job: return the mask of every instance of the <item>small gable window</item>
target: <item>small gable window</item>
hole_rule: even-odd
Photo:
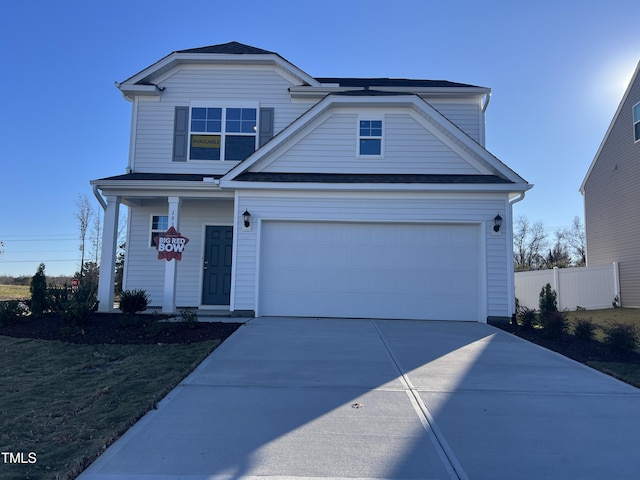
[[[382,156],[382,120],[359,120],[359,156]]]
[[[633,115],[634,135],[634,139],[636,142],[640,141],[640,102],[633,107]]]
[[[243,160],[256,150],[257,126],[257,108],[205,107],[191,107],[190,126],[189,160],[216,160],[239,161]]]
[[[156,244],[154,238],[160,234],[166,232],[168,229],[168,216],[164,215],[165,216],[152,215],[151,229],[151,233],[150,246],[155,248]]]

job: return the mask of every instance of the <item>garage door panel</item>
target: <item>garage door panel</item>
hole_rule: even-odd
[[[264,315],[395,318],[459,320],[478,320],[478,277],[479,273],[478,228],[470,225],[365,224],[294,222],[274,222],[263,222],[261,232],[261,253],[259,287],[259,313]]]

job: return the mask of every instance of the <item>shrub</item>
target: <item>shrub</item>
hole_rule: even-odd
[[[596,327],[591,318],[576,318],[574,325],[574,335],[578,338],[584,340],[593,340],[595,335]]]
[[[80,285],[76,291],[72,294],[62,306],[62,319],[64,324],[68,326],[82,326],[88,324],[91,317],[97,306],[96,289],[93,285],[87,283]]]
[[[520,322],[521,328],[524,330],[532,330],[537,321],[537,311],[533,309],[530,309],[526,307],[522,307],[518,312],[517,317]]]
[[[47,303],[49,311],[56,313],[63,312],[66,306],[69,301],[69,288],[65,285],[61,287],[51,284],[47,289]]]
[[[30,307],[32,314],[38,316],[44,313],[47,308],[47,287],[46,283],[45,266],[43,262],[39,266],[37,271],[32,278],[30,283],[31,301]]]
[[[196,327],[198,320],[197,307],[196,309],[190,308],[180,309],[180,319],[187,327],[192,329]]]
[[[121,294],[119,309],[128,314],[133,314],[141,312],[148,306],[149,298],[145,290],[139,289],[135,290],[124,290]]]
[[[566,316],[563,312],[553,311],[544,316],[540,315],[540,324],[542,327],[545,335],[550,338],[559,339],[568,332],[568,321]]]
[[[539,314],[541,319],[545,318],[552,313],[558,311],[557,304],[557,295],[548,282],[541,290],[539,297]]]
[[[17,300],[10,300],[6,301],[0,302],[0,325],[14,325],[18,323],[20,317],[26,316],[27,312],[27,307],[21,302]]]
[[[632,352],[637,348],[639,339],[638,330],[635,325],[615,322],[611,322],[608,326],[604,328],[604,341],[609,347],[614,354],[622,354]]]

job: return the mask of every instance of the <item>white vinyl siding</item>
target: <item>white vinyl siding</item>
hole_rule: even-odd
[[[176,106],[188,106],[200,101],[209,104],[220,101],[227,105],[235,101],[244,104],[251,101],[261,107],[274,108],[274,134],[278,133],[310,107],[310,103],[291,103],[288,89],[292,84],[272,68],[214,67],[193,67],[181,66],[157,82],[165,88],[160,99],[139,97],[133,104],[136,122],[133,132],[132,167],[137,172],[174,173],[195,173],[224,174],[237,163],[212,162],[204,165],[200,162],[192,163],[172,162],[174,110]]]
[[[359,156],[357,150],[357,142],[359,131],[359,118],[364,118],[367,113],[357,112],[346,112],[337,110],[272,162],[260,170],[267,172],[356,173],[459,174],[478,174],[479,172],[465,161],[455,152],[408,113],[388,113],[384,115],[384,158]]]
[[[440,99],[426,99],[428,103],[469,136],[481,145],[485,146],[485,123],[484,113],[481,108],[479,101],[446,100]]]
[[[177,277],[176,302],[178,306],[188,306],[195,307],[200,305],[201,297],[202,269],[204,226],[209,225],[233,225],[233,199],[218,199],[209,201],[184,199],[181,204],[180,211],[179,232],[189,239],[182,256],[182,260],[178,262]],[[157,250],[149,247],[149,220],[151,215],[165,215],[169,204],[165,201],[145,201],[145,207],[132,206],[129,210],[130,222],[126,253],[127,263],[125,285],[125,289],[145,289],[151,298],[150,306],[162,306],[164,277],[166,260],[157,260]]]
[[[463,195],[441,194],[363,193],[335,193],[330,196],[325,193],[283,192],[246,192],[239,193],[238,211],[250,210],[252,217],[252,230],[238,232],[234,278],[235,284],[234,308],[238,310],[252,310],[256,309],[257,281],[255,265],[258,265],[260,221],[287,220],[407,223],[433,223],[472,224],[481,225],[480,249],[486,253],[483,277],[485,284],[486,297],[479,300],[486,305],[486,315],[509,317],[513,312],[513,295],[510,288],[509,275],[514,274],[508,262],[511,254],[508,250],[506,233],[496,236],[491,234],[494,217],[498,211],[503,212],[508,198],[499,194],[471,194]]]

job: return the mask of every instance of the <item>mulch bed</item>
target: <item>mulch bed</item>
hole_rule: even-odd
[[[154,315],[137,315],[133,316],[115,313],[94,313],[86,325],[70,327],[64,324],[60,315],[48,314],[38,317],[22,317],[13,325],[0,325],[0,335],[13,337],[60,341],[79,344],[187,344],[218,339],[223,341],[242,325],[241,323],[211,322],[174,322],[166,321],[166,316]]]
[[[601,342],[594,340],[589,341],[580,339],[573,335],[567,334],[563,335],[560,339],[553,339],[548,337],[542,329],[524,330],[522,328],[500,323],[491,324],[505,331],[549,349],[582,363],[594,361],[605,362],[613,362],[635,364],[640,364],[640,354],[636,352],[629,352],[621,354],[613,353],[607,345]]]

